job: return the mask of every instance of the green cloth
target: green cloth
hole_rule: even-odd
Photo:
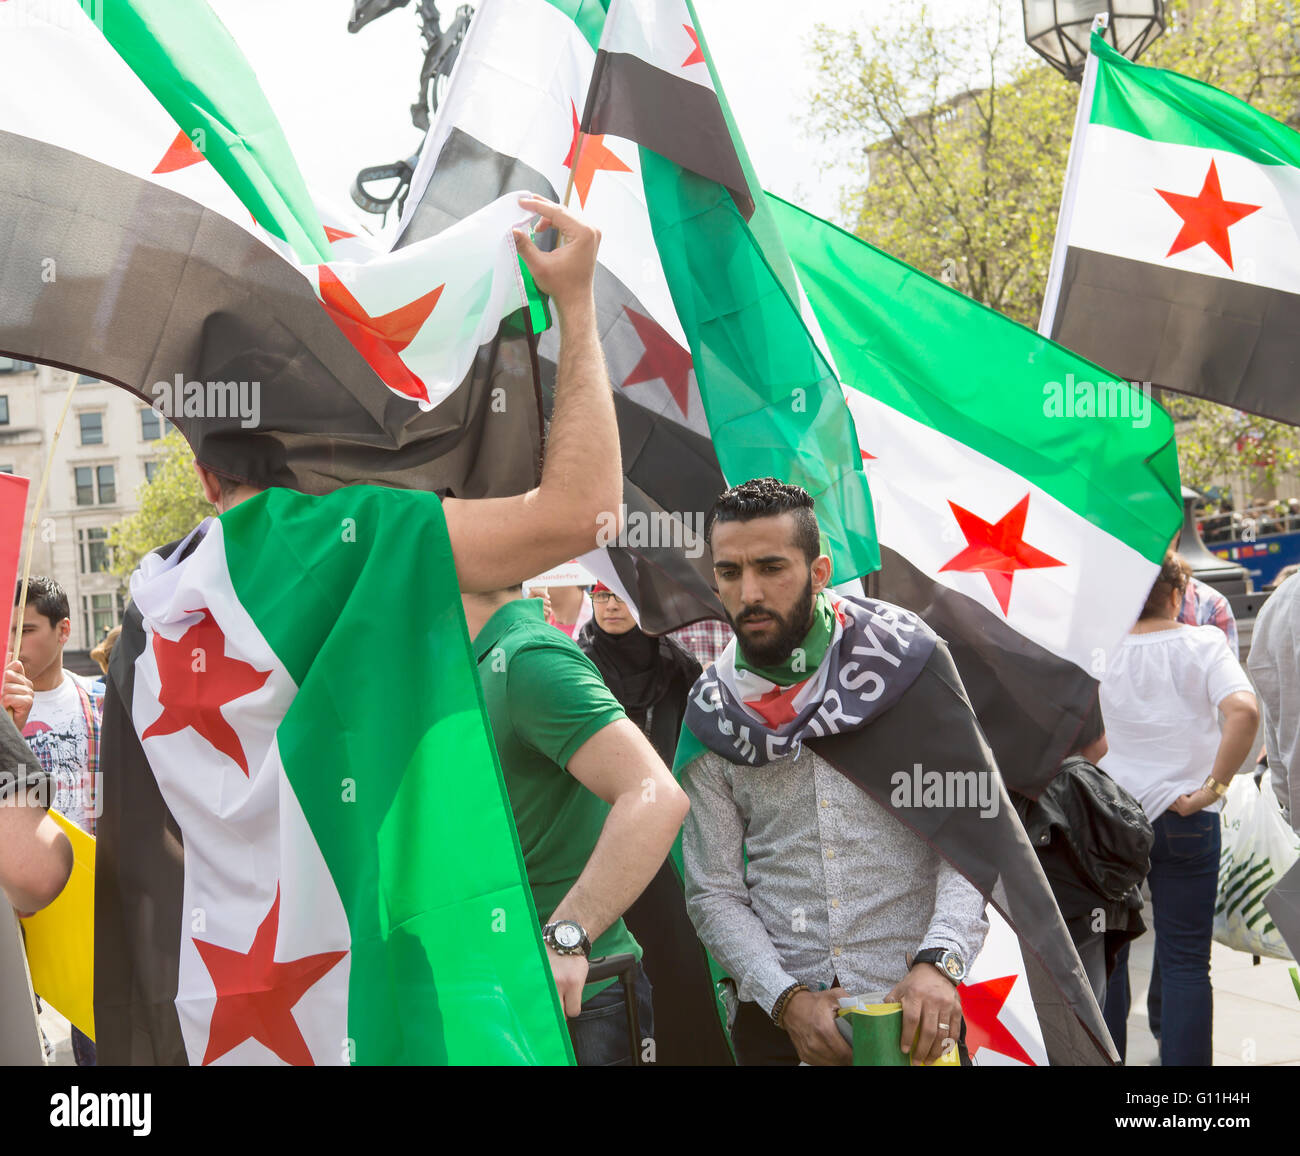
[[[497,609],[474,640],[475,657],[538,917],[544,924],[581,875],[611,807],[564,770],[575,752],[599,730],[627,716],[591,662],[571,639],[545,622],[541,599],[517,599]],[[642,950],[620,917],[592,944],[592,957],[630,952],[640,957]],[[584,1001],[615,981],[611,979],[585,986]]]
[[[801,643],[781,665],[768,668],[755,666],[745,661],[738,644],[735,651],[735,664],[738,668],[748,670],[779,685],[789,686],[807,679],[821,664],[833,635],[835,615],[828,593],[824,590],[819,592],[814,602],[812,625]]]

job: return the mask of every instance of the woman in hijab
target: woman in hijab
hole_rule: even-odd
[[[701,665],[680,646],[666,637],[656,638],[642,633],[627,604],[600,582],[592,590],[593,617],[578,634],[577,643],[591,659],[633,723],[640,727],[665,763],[671,768],[690,690],[702,672]]]
[[[682,885],[670,857],[640,897],[624,913],[624,921],[643,949],[642,963],[654,989],[656,1063],[663,1065],[716,1065],[734,1062],[721,1030],[707,960],[686,911]],[[640,727],[665,763],[671,768],[689,694],[702,669],[698,662],[673,641],[649,636],[641,631],[628,604],[599,582],[590,593],[594,616],[575,639],[595,665],[633,723]]]

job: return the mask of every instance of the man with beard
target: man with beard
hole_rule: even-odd
[[[741,1064],[848,1064],[853,1055],[835,1020],[840,997],[882,993],[904,1008],[900,1046],[915,1063],[934,1061],[962,1037],[962,1014],[956,986],[985,940],[985,899],[959,871],[803,740],[868,726],[894,707],[919,680],[941,642],[914,614],[875,600],[836,598],[827,590],[832,562],[822,553],[812,497],[800,488],[762,477],[731,488],[716,501],[707,530],[720,600],[736,633],[735,641],[696,685],[685,724],[704,753],[678,759],[690,804],[683,844],[687,906],[701,941],[738,984],[741,1003],[731,1037]],[[923,726],[905,760],[925,758]]]

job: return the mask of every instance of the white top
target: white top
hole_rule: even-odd
[[[1249,680],[1218,627],[1178,625],[1166,630],[1128,635],[1101,682],[1100,699],[1109,751],[1098,765],[1139,801],[1152,823],[1180,796],[1197,790],[1211,772],[1220,740],[1217,707],[1228,695],[1238,691],[1253,692]],[[1221,810],[1222,800],[1217,800],[1208,810]]]
[[[88,766],[88,740],[85,717],[75,683],[85,681],[65,670],[60,684],[52,690],[34,692],[34,702],[22,732],[26,743],[53,779],[54,793],[51,806],[84,830],[93,831],[93,799],[87,798],[86,781]]]

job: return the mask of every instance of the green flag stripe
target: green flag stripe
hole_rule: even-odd
[[[594,51],[598,48],[600,38],[610,0],[544,0],[553,7],[562,12],[572,20]]]
[[[425,493],[351,486],[305,505],[301,496],[273,488],[223,515],[228,566],[237,595],[300,688],[276,735],[285,770],[338,890],[350,925],[349,1033],[358,1063],[571,1063],[572,1051],[545,955],[501,776],[485,719],[441,507]],[[382,677],[355,677],[356,672],[376,670],[375,608],[390,598],[395,573],[413,582],[400,630],[385,632]]]
[[[1257,111],[1242,100],[1202,82],[1165,70],[1132,63],[1094,32],[1091,51],[1098,57],[1097,79],[1090,122],[1120,129],[1154,141],[1230,151],[1259,164],[1300,166],[1300,133]]]
[[[245,57],[205,0],[79,0],[84,10],[96,20],[110,44],[190,138],[203,141],[203,154],[263,228],[287,242],[304,265],[331,260],[331,248],[283,132]]]
[[[690,345],[701,395],[719,462],[729,483],[767,474],[803,487],[811,493],[837,580],[844,581],[880,567],[869,489],[861,469],[853,421],[837,382],[727,191],[642,147],[642,170],[652,230],[677,313]]]
[[[1145,429],[1131,417],[1063,417],[1049,412],[1050,384],[1110,381],[1112,375],[987,307],[968,298],[846,232],[768,194],[769,199],[845,385],[858,390],[968,446],[1034,484],[1152,562],[1162,557],[1180,517],[1181,497],[1172,422],[1164,410],[1151,401]]]

